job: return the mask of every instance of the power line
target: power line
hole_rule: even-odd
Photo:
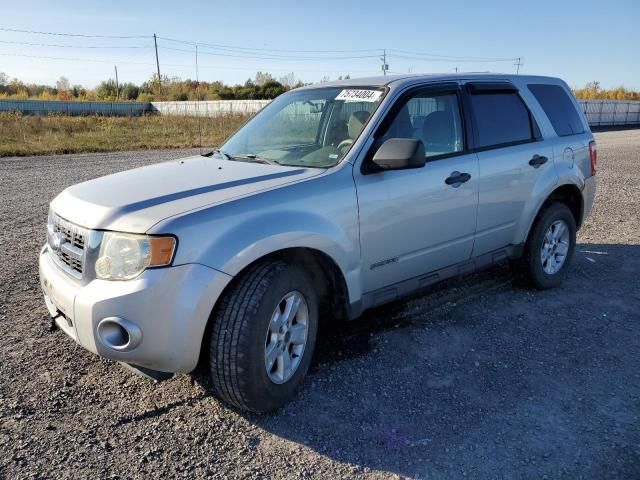
[[[393,49],[331,50],[292,50],[257,48],[243,47],[229,45],[213,44],[181,40],[158,36],[158,39],[189,45],[237,53],[236,55],[200,51],[201,54],[242,58],[275,59],[312,60],[332,60],[370,58],[382,56],[392,56],[398,58],[417,60],[447,62],[455,61],[466,62],[481,62],[485,63],[502,62],[513,62],[516,58],[495,57],[453,56]],[[336,57],[326,56],[301,56],[279,55],[274,53],[256,54],[256,52],[262,52],[322,53],[380,52],[374,55],[360,55]],[[191,51],[173,47],[163,46],[161,48],[179,51],[189,52]],[[385,53],[385,51],[398,53]]]
[[[69,45],[56,44],[36,43],[28,42],[12,41],[0,40],[0,43],[5,44],[10,44],[32,46],[50,47],[63,48],[69,48],[92,49],[140,49],[151,48],[151,45],[141,46],[91,46]]]
[[[278,49],[246,47],[218,44],[213,44],[182,40],[157,36],[158,39],[194,46],[206,47],[219,50],[240,51],[247,53],[264,51],[265,52],[280,52],[303,53],[344,53],[367,52],[376,52],[382,49],[360,49],[338,50],[307,50],[285,49]],[[106,35],[81,34],[57,32],[49,32],[25,30],[6,28],[0,28],[0,31],[21,33],[60,36],[70,37],[93,38],[129,39],[140,38],[149,38],[149,35],[122,36]],[[88,47],[40,44],[25,42],[16,42],[4,41],[1,43],[10,43],[40,46],[45,46],[77,48],[112,48],[110,47]],[[126,47],[129,48],[147,48],[145,47]],[[273,53],[272,56],[279,56]],[[353,57],[344,57],[348,59]]]
[[[402,54],[406,54],[416,56],[426,56],[430,57],[451,59],[460,60],[471,60],[491,62],[496,61],[513,61],[514,59],[512,56],[511,58],[505,57],[487,57],[465,56],[461,56],[445,55],[422,52],[409,51],[396,49],[388,49],[389,52],[396,52]]]
[[[296,68],[296,72],[326,73],[348,74],[357,73],[362,73],[371,74],[376,72],[374,68],[363,70],[346,69],[338,70],[315,69],[301,68]],[[209,69],[209,68],[222,70],[227,69],[250,71],[256,72],[254,71],[258,70],[254,67],[238,67],[222,65],[204,65],[200,64],[199,69]],[[291,68],[269,68],[269,72],[284,72],[288,73],[291,72]],[[164,64],[169,66],[193,68],[193,65]]]
[[[296,61],[305,60],[313,60],[311,61],[324,60],[334,61],[337,60],[347,60],[371,58],[375,58],[379,55],[340,56],[336,57],[326,56],[317,56],[313,57],[309,56],[292,56],[272,54],[255,55],[251,55],[209,52],[200,50],[199,53],[203,55],[217,56],[235,58],[261,59],[266,60],[292,60]],[[190,50],[159,45],[159,48],[169,50],[191,53],[193,52]],[[199,44],[194,44],[194,46],[199,46]]]
[[[112,60],[85,59],[79,58],[33,55],[6,53],[0,52],[0,56],[5,56],[31,58],[50,60],[55,60],[80,63],[102,63],[113,64]],[[335,70],[313,69],[296,69],[303,72],[333,73],[371,73],[373,69],[365,70],[355,70],[351,69]],[[200,64],[199,68],[205,68],[238,70],[255,71],[256,69],[252,67],[243,67],[219,65],[204,65]],[[156,66],[156,62],[142,62],[118,61],[118,65],[124,64],[131,65]],[[163,63],[164,66],[170,67],[193,68],[194,64],[185,64]],[[288,68],[269,69],[273,71],[290,72]]]
[[[0,31],[20,33],[43,35],[60,36],[71,37],[94,38],[103,38],[122,39],[145,38],[149,38],[148,35],[123,36],[107,35],[83,34],[68,33],[48,32],[40,31],[24,30],[8,28],[4,28],[0,27]]]
[[[245,58],[271,60],[309,60],[313,61],[322,60],[330,60],[328,61],[341,60],[366,59],[371,58],[390,57],[422,61],[437,62],[463,62],[483,63],[506,62],[512,62],[517,59],[511,58],[491,58],[469,57],[450,57],[442,55],[434,56],[435,58],[420,57],[387,53],[385,49],[381,49],[381,53],[376,55],[331,56],[296,56],[272,54],[263,54],[245,55],[244,52],[237,52],[242,54],[236,54],[213,52],[209,52],[200,50],[200,55],[206,55],[236,58]],[[160,45],[160,48],[170,50],[190,53],[190,50]],[[193,45],[202,46],[198,42],[189,44]],[[424,56],[432,54],[424,54]],[[164,37],[157,37],[161,39]]]
[[[455,58],[428,58],[411,56],[394,54],[387,54],[388,57],[398,58],[405,59],[421,61],[426,62],[434,62],[457,63],[484,63],[507,62],[512,62],[515,60],[514,58],[504,59],[486,60],[474,59],[468,59],[464,60]]]
[[[85,63],[83,62],[98,63],[106,63],[111,64],[114,62],[111,60],[85,59],[78,58],[60,57],[52,56],[30,55],[23,54],[5,53],[0,53],[1,56],[21,57],[30,58],[44,59],[59,60]],[[142,62],[118,61],[118,64],[145,65],[155,65],[154,63]]]
[[[357,49],[323,50],[283,49],[270,48],[248,47],[233,45],[198,42],[153,35],[157,55],[157,39],[214,50],[217,52],[209,52],[200,50],[200,54],[223,57],[268,60],[307,60],[311,61],[324,60],[347,60],[375,58],[380,56],[422,61],[437,62],[476,62],[485,63],[522,61],[517,58],[460,56],[446,55],[397,49]],[[32,34],[71,37],[94,38],[129,39],[138,38],[150,38],[146,35],[104,35],[38,31],[7,28],[0,28],[0,31]],[[141,46],[85,46],[42,44],[26,42],[0,41],[0,43],[71,48],[149,48]],[[376,54],[366,55],[331,56],[326,54],[359,53],[372,53]],[[281,54],[274,52],[298,54],[302,53],[319,54],[314,56],[291,55]],[[169,47],[161,46],[161,48],[190,52],[192,51]]]
[[[366,52],[380,52],[382,49],[375,48],[371,49],[358,49],[336,50],[310,50],[288,49],[259,48],[255,47],[245,47],[220,44],[214,44],[182,40],[158,36],[158,39],[179,43],[191,45],[197,45],[200,47],[207,47],[215,49],[228,50],[262,51],[269,52],[280,52],[303,53],[343,53]]]
[[[116,39],[127,39],[154,38],[155,63],[128,61],[121,61],[120,64],[141,65],[155,65],[159,82],[161,78],[158,52],[158,48],[188,53],[192,54],[193,50],[158,45],[157,39],[184,45],[195,46],[199,55],[240,59],[272,60],[279,61],[330,61],[351,60],[379,58],[382,62],[383,75],[389,71],[387,61],[388,57],[424,62],[472,63],[514,62],[518,72],[523,63],[521,58],[458,56],[438,54],[397,49],[364,49],[318,50],[264,48],[190,41],[154,35],[105,35],[25,30],[0,27],[0,31],[9,32],[67,37]],[[60,48],[97,49],[139,49],[152,48],[152,46],[132,45],[96,45],[92,46],[63,44],[55,44],[1,40],[0,44],[6,44]],[[8,56],[77,62],[111,63],[113,60],[86,59],[51,56],[0,53],[3,56]],[[200,65],[200,68],[234,68],[216,66]],[[191,67],[193,65],[171,64],[162,65],[180,67]],[[296,69],[300,71],[312,71],[308,69]],[[372,70],[359,70],[368,73]],[[322,72],[329,72],[326,70],[315,70]],[[359,71],[347,69],[354,73]],[[244,68],[249,71],[254,68]]]

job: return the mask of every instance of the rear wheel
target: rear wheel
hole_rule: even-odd
[[[209,354],[211,378],[216,395],[223,400],[239,408],[256,412],[264,412],[277,409],[289,401],[306,374],[312,357],[317,334],[318,316],[317,298],[310,278],[303,270],[296,266],[279,261],[270,261],[255,266],[240,277],[232,288],[224,294],[219,307],[214,314]]]
[[[576,223],[571,211],[564,203],[553,203],[544,210],[535,222],[526,245],[523,257],[512,262],[514,273],[517,279],[524,283],[539,289],[546,289],[554,287],[560,284],[566,274],[575,247],[576,237]]]

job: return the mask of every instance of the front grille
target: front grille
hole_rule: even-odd
[[[65,252],[60,252],[59,257],[66,265],[70,267],[74,270],[81,274],[82,274],[83,270],[82,265],[82,259],[77,259]]]
[[[82,278],[84,270],[85,252],[85,243],[87,239],[88,231],[85,229],[63,219],[51,212],[50,216],[48,232],[48,239],[49,249],[56,263],[71,275],[77,278]]]
[[[64,237],[67,242],[71,243],[71,245],[78,248],[82,250],[84,249],[85,237],[84,232],[80,232],[77,227],[67,222],[61,221],[60,222],[60,218],[58,223],[54,225],[54,232],[58,232]]]

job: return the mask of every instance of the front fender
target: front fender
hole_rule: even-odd
[[[320,216],[294,211],[284,211],[253,218],[226,231],[211,244],[202,256],[203,263],[231,275],[236,275],[253,262],[271,253],[289,248],[306,248],[319,251],[330,257],[341,270],[350,293],[359,291],[359,249],[351,234],[336,224]]]
[[[298,183],[192,212],[160,222],[151,233],[169,232],[178,236],[178,247],[174,263],[199,263],[231,275],[236,275],[253,262],[267,255],[284,249],[298,247],[316,250],[330,257],[342,272],[352,301],[356,301],[361,296],[360,263],[360,250],[357,201],[350,164],[329,173]]]

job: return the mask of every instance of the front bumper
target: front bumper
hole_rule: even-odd
[[[83,284],[62,271],[52,260],[45,245],[40,254],[39,261],[40,279],[48,309],[58,326],[69,336],[86,349],[105,358],[136,365],[163,372],[190,372],[196,367],[199,357],[203,335],[213,306],[232,277],[226,274],[199,264],[191,264],[148,270],[135,279],[127,281],[93,280],[87,284]],[[123,319],[139,328],[140,338],[134,347],[123,350],[113,349],[104,339],[104,333],[98,334],[98,325],[105,319],[112,317]]]

